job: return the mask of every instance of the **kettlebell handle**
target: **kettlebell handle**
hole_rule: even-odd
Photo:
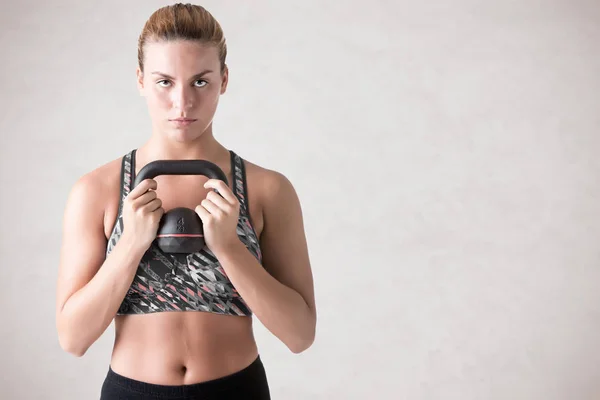
[[[133,183],[133,189],[141,182],[146,179],[152,179],[160,175],[203,175],[211,179],[218,179],[223,181],[228,185],[228,181],[224,172],[215,164],[206,160],[156,160],[148,163],[140,170]]]

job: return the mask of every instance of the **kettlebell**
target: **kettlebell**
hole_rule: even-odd
[[[205,247],[204,231],[202,221],[194,209],[183,207],[178,207],[170,210],[163,215],[159,223],[156,240],[157,245],[164,253],[187,254],[199,251]],[[146,179],[152,179],[160,175],[203,175],[211,179],[218,179],[224,181],[228,186],[228,181],[224,172],[215,164],[206,160],[156,160],[148,163],[140,170],[134,181],[133,188]]]

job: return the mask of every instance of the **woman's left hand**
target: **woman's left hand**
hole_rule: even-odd
[[[218,190],[218,194],[214,190],[210,190],[207,197],[194,209],[203,222],[204,236],[207,247],[214,253],[222,252],[232,246],[235,246],[241,243],[237,234],[237,227],[239,215],[240,205],[238,200],[229,187],[222,181],[218,179],[209,179],[204,185],[204,187]]]

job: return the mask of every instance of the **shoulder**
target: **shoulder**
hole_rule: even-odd
[[[122,157],[119,157],[108,162],[86,173],[78,178],[73,185],[72,189],[72,193],[86,192],[95,197],[102,197],[102,194],[107,190],[115,186],[120,184],[120,174]]]
[[[85,217],[91,217],[104,218],[107,214],[114,215],[118,206],[118,202],[120,190],[120,177],[122,157],[119,157],[99,166],[77,178],[70,190],[67,201],[66,213],[85,213]]]
[[[292,200],[297,197],[296,191],[290,179],[282,172],[264,167],[244,159],[247,179],[254,188],[254,196],[260,200],[261,205],[268,207],[281,201]]]

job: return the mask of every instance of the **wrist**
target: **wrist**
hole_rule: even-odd
[[[125,252],[134,256],[138,256],[141,258],[146,251],[150,246],[142,243],[133,236],[129,235],[124,232],[120,238],[118,243],[123,247]]]
[[[215,248],[211,250],[215,256],[219,259],[235,254],[241,251],[246,250],[245,244],[236,236],[236,238],[227,243],[220,246],[215,246]]]

